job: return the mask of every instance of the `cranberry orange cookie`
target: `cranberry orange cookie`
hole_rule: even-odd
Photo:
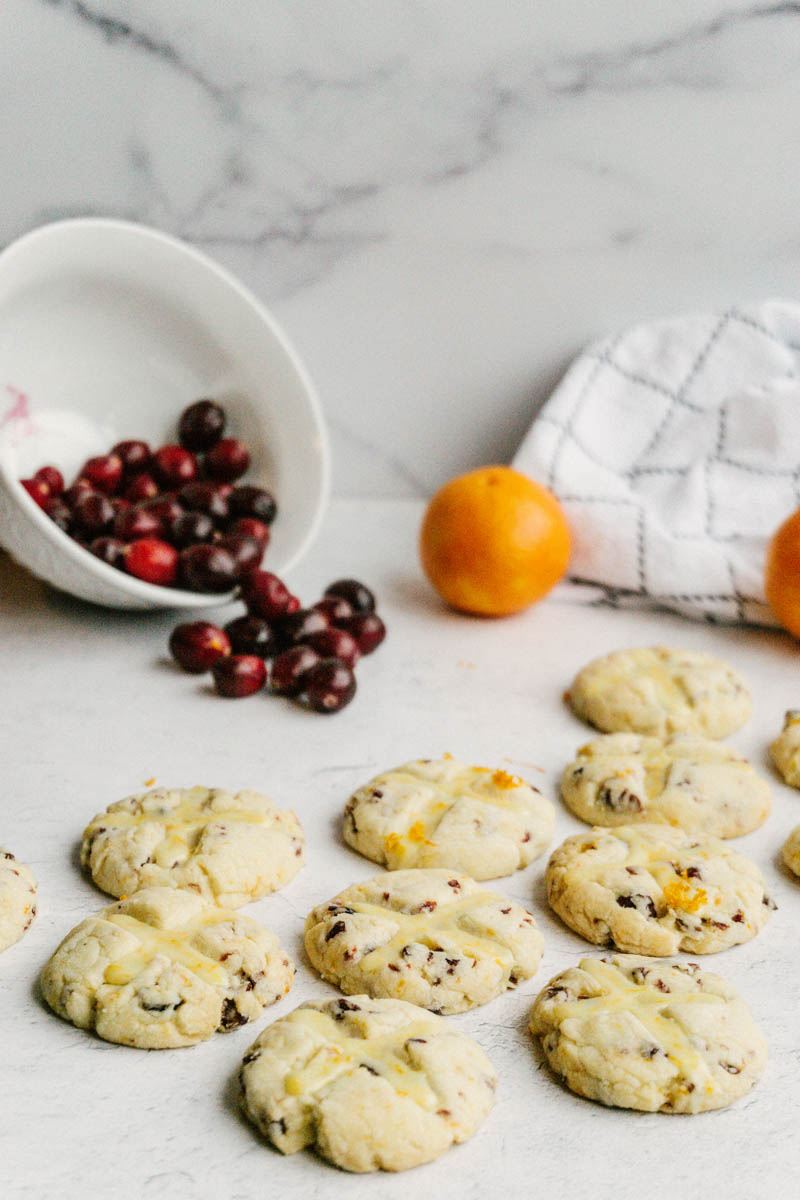
[[[782,848],[782,857],[785,864],[795,875],[800,876],[800,826],[797,826],[788,837]]]
[[[251,918],[210,905],[192,892],[166,887],[148,888],[87,918],[68,934],[45,967],[40,981],[45,1000],[56,1013],[81,1028],[93,1028],[104,1040],[145,1049],[162,1049],[191,1045],[208,1038],[216,1031],[227,1031],[258,1017],[264,1007],[280,999],[291,987],[294,969],[274,934]]]
[[[267,797],[253,791],[232,792],[195,786],[190,789],[155,789],[123,799],[95,817],[84,832],[80,859],[100,889],[114,896],[128,895],[143,887],[162,886],[189,888],[213,903],[237,908],[289,883],[305,861],[305,840],[298,820],[292,811],[277,809]]]
[[[352,998],[304,1004],[265,1029],[246,1054],[240,1074],[246,1115],[281,1153],[292,1154],[310,1145],[332,1163],[351,1172],[398,1171],[426,1163],[473,1134],[492,1108],[498,1079],[481,1047],[440,1018],[408,1003],[359,995]]]
[[[37,888],[35,878],[30,868],[17,860],[13,854],[0,846],[0,953],[18,941],[30,926],[36,914],[37,908],[36,896]]]
[[[605,732],[632,732],[665,738],[677,733],[692,733],[712,738],[723,738],[744,724],[751,713],[751,696],[742,678],[724,663],[705,653],[657,647],[618,651],[596,659],[579,672],[567,694],[567,699],[576,714]]]
[[[772,806],[769,786],[739,753],[722,744],[691,735],[678,736],[664,742],[656,738],[628,733],[602,736],[579,748],[577,759],[564,770],[561,786],[564,802],[577,816],[591,824],[610,826],[642,822],[661,822],[723,838],[740,836],[762,825]]]
[[[767,1057],[766,1044],[747,1007],[735,991],[719,976],[701,971],[696,963],[670,964],[632,956],[617,956],[607,959],[587,958],[555,977],[536,999],[531,1014],[530,1029],[541,1041],[548,1063],[573,1092],[607,1105],[653,1112],[694,1113],[725,1107],[749,1091],[763,1071]]]
[[[785,715],[783,730],[770,745],[771,756],[776,767],[787,784],[796,788],[800,788],[800,710],[788,710]]]
[[[324,979],[339,986],[346,995],[363,991],[374,997],[396,997],[441,1013],[454,1014],[485,1003],[536,972],[543,952],[543,940],[530,914],[514,902],[478,887],[469,876],[436,869],[413,869],[386,873],[349,888],[311,912],[306,922],[305,945],[310,961]]]
[[[551,856],[545,876],[549,904],[568,926],[592,943],[609,944],[628,953],[659,956],[675,954],[680,950],[701,954],[717,952],[756,936],[776,907],[766,892],[761,872],[751,861],[713,838],[688,834],[666,825],[639,825],[599,828],[568,838]]]
[[[439,760],[418,760],[379,775],[353,794],[346,806],[343,831],[346,842],[360,853],[392,870],[419,867],[445,867],[466,872],[478,881],[505,875],[528,865],[544,851],[552,838],[555,815],[553,805],[532,786],[505,771],[464,765],[447,756]]]

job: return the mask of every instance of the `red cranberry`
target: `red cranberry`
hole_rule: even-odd
[[[142,509],[156,516],[161,522],[165,529],[169,528],[185,511],[182,506],[173,496],[163,495],[146,501],[141,504]]]
[[[226,416],[223,408],[212,400],[204,399],[191,405],[184,410],[180,417],[178,431],[181,445],[195,452],[207,451],[219,441],[223,434],[226,422]]]
[[[124,497],[120,496],[115,496],[110,500],[115,511],[115,514],[119,515],[120,513],[128,511],[132,506],[130,501]]]
[[[182,584],[193,591],[208,593],[223,593],[233,588],[237,581],[237,568],[233,556],[226,550],[215,545],[197,544],[180,551],[180,574]]]
[[[242,598],[247,608],[249,615],[262,617],[268,620],[272,620],[300,607],[298,600],[293,610],[290,604],[292,597],[282,580],[272,573],[261,570],[255,570],[248,573],[242,582]]]
[[[151,453],[150,447],[146,442],[138,440],[125,440],[116,444],[111,451],[121,459],[124,472],[129,476],[146,470],[150,463]]]
[[[20,480],[21,484],[35,502],[40,508],[44,508],[45,504],[52,498],[49,488],[46,483],[34,478]]]
[[[339,711],[351,701],[356,691],[356,679],[352,669],[337,658],[324,658],[305,675],[304,682],[304,690],[309,707],[319,712],[328,713]]]
[[[233,557],[236,564],[239,579],[247,572],[256,568],[260,565],[264,553],[258,541],[250,537],[239,535],[226,535],[217,540],[216,545],[228,551]]]
[[[116,514],[112,503],[106,496],[99,493],[92,493],[87,495],[76,504],[73,510],[73,517],[75,525],[77,531],[92,538],[100,536],[110,531],[115,519]]]
[[[341,597],[329,596],[315,603],[312,608],[326,616],[330,625],[338,625],[344,620],[354,615],[353,609],[350,603]]]
[[[36,480],[46,485],[49,490],[50,496],[55,497],[60,497],[64,490],[64,481],[62,473],[56,468],[50,465],[46,465],[36,471],[33,477]]]
[[[210,670],[218,661],[231,653],[231,643],[226,633],[218,627],[204,620],[178,625],[170,636],[169,649],[174,659],[187,672],[197,674]]]
[[[248,517],[241,517],[232,522],[228,529],[228,533],[232,535],[253,537],[259,544],[263,552],[266,548],[270,540],[270,531],[267,525],[256,519]]]
[[[230,488],[226,485],[209,482],[198,482],[189,484],[182,488],[178,494],[179,501],[190,511],[202,512],[210,516],[219,524],[223,524],[229,519],[229,500]]]
[[[160,489],[155,479],[147,473],[139,473],[132,477],[125,488],[124,495],[131,503],[139,503],[157,497]]]
[[[46,514],[56,525],[60,529],[65,533],[69,531],[71,525],[72,515],[70,508],[63,501],[60,497],[50,497],[42,506]]]
[[[114,530],[115,536],[124,542],[130,542],[143,538],[158,538],[162,537],[164,527],[160,519],[154,514],[141,507],[133,507],[118,514],[114,523]]]
[[[155,451],[152,463],[154,474],[164,487],[171,488],[178,488],[191,482],[196,478],[198,469],[197,462],[193,454],[181,446],[174,444],[167,444]]]
[[[238,698],[249,696],[264,687],[267,675],[266,667],[262,658],[254,655],[232,655],[219,660],[212,669],[216,690],[220,695],[231,698]]]
[[[101,537],[93,540],[88,547],[91,553],[102,561],[115,568],[124,569],[126,552],[126,547],[123,542],[113,537]]]
[[[350,668],[355,666],[360,656],[358,645],[352,635],[337,627],[330,627],[307,637],[307,644],[311,645],[319,654],[323,658],[334,657]]]
[[[358,613],[339,622],[339,627],[350,634],[355,640],[361,654],[366,655],[371,653],[384,641],[386,634],[386,629],[384,623],[376,613]]]
[[[330,584],[325,590],[324,597],[340,597],[348,601],[355,613],[364,612],[371,612],[375,610],[375,598],[373,594],[365,585],[354,579],[342,579]]]
[[[123,466],[121,458],[113,453],[91,458],[85,463],[80,473],[81,477],[87,479],[92,486],[98,491],[108,495],[115,492],[122,478]]]
[[[72,508],[76,506],[79,501],[89,495],[94,494],[95,490],[91,483],[86,479],[79,477],[72,486],[63,493],[62,500]]]
[[[125,567],[127,572],[146,582],[166,586],[173,584],[176,580],[178,568],[178,552],[166,542],[156,538],[148,537],[133,542],[126,548]]]
[[[275,658],[272,667],[270,682],[272,690],[281,695],[292,696],[298,695],[303,691],[306,677],[309,671],[320,662],[320,656],[308,645],[296,645],[284,651]]]
[[[207,454],[205,460],[205,467],[208,474],[211,478],[227,482],[232,482],[244,475],[250,464],[250,454],[243,442],[233,438],[222,438]]]
[[[254,655],[263,658],[272,658],[278,649],[277,639],[269,623],[262,618],[243,616],[228,623],[224,628],[235,654]]]
[[[284,644],[289,645],[308,642],[312,636],[328,629],[329,625],[327,617],[316,609],[299,609],[280,618],[278,624],[278,633]]]
[[[209,515],[199,512],[183,512],[169,527],[169,540],[180,549],[196,544],[210,542],[214,533],[214,523]]]
[[[232,515],[236,517],[249,517],[257,519],[268,526],[274,521],[277,511],[277,504],[271,492],[264,488],[252,485],[240,485],[233,489],[230,499],[230,510]]]

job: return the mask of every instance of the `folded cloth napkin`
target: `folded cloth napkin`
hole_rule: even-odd
[[[575,539],[569,575],[575,598],[617,604],[657,604],[696,618],[775,625],[762,591],[766,542],[780,523],[800,505],[800,303],[772,300],[760,304],[639,325],[592,345],[578,358],[537,416],[513,460],[515,467],[550,488],[564,505]]]

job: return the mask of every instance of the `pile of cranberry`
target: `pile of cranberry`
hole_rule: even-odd
[[[178,443],[164,445],[154,451],[142,440],[120,441],[108,454],[88,459],[69,489],[57,467],[45,466],[20,483],[60,529],[103,561],[149,583],[208,593],[223,593],[235,587],[245,573],[260,566],[277,508],[273,495],[262,487],[236,483],[251,465],[248,447],[237,438],[225,437],[226,415],[220,404],[206,398],[186,408],[179,419]]]
[[[321,600],[304,610],[299,601],[275,574],[254,568],[241,579],[241,594],[247,612],[221,628],[203,620],[180,625],[172,633],[169,645],[173,657],[183,669],[196,675],[211,670],[218,694],[236,698],[254,694],[268,683],[273,693],[298,699],[317,712],[330,713],[340,710],[352,700],[356,690],[355,666],[361,655],[369,654],[385,639],[386,627],[375,611],[375,596],[366,586],[353,579],[337,580],[326,589]],[[265,660],[272,660],[269,673]]]

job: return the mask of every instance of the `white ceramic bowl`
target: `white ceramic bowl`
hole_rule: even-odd
[[[252,465],[246,479],[271,488],[280,505],[264,567],[280,574],[288,572],[312,542],[327,504],[330,472],[328,444],[319,401],[302,363],[264,306],[229,274],[195,250],[158,231],[116,220],[80,219],[50,224],[22,237],[0,254],[0,541],[16,560],[57,588],[93,602],[117,608],[200,608],[223,603],[227,598],[149,585],[101,562],[62,533],[35,504],[18,482],[46,463],[57,465],[69,483],[87,457],[106,452],[122,438],[142,438],[155,445],[176,440],[176,421],[184,407],[203,396],[218,399],[228,412],[228,432],[245,440],[252,452]]]

